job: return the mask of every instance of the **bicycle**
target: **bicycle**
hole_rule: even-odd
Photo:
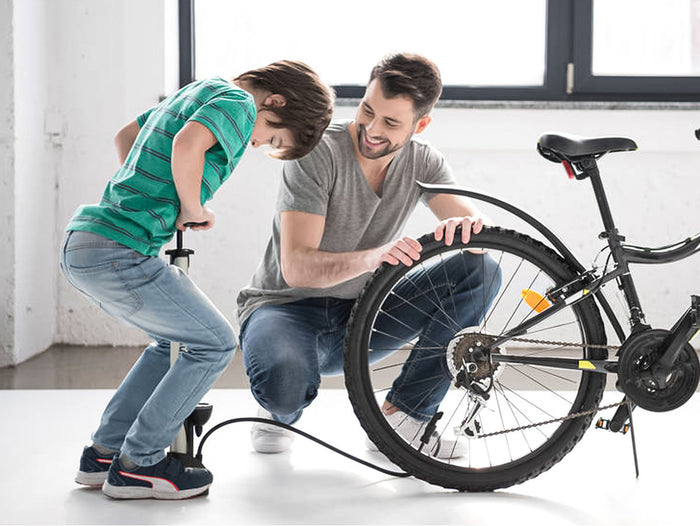
[[[366,433],[384,455],[407,472],[430,483],[463,491],[489,491],[527,481],[555,465],[580,441],[600,407],[608,375],[613,375],[623,396],[611,420],[598,419],[596,426],[623,432],[630,427],[632,410],[637,406],[650,411],[668,411],[680,407],[695,393],[700,377],[700,362],[690,342],[699,332],[700,296],[691,295],[691,305],[670,329],[651,328],[646,322],[630,269],[630,264],[662,264],[700,253],[700,233],[668,246],[653,248],[629,245],[616,228],[598,169],[598,159],[609,153],[637,150],[634,140],[619,137],[585,138],[562,134],[545,134],[538,140],[538,151],[544,158],[563,165],[571,179],[591,181],[603,223],[607,256],[604,264],[585,268],[558,237],[528,213],[500,199],[463,188],[420,184],[424,192],[462,195],[494,204],[524,220],[539,232],[547,243],[511,230],[487,226],[464,246],[458,232],[451,247],[436,241],[431,233],[418,239],[423,247],[420,259],[411,266],[385,264],[374,273],[357,300],[348,323],[345,345],[345,381],[352,407]],[[428,272],[442,272],[449,283],[449,262],[463,261],[472,253],[497,263],[500,274],[480,284],[482,292],[467,299],[473,304],[481,302],[478,326],[463,327],[453,315],[461,307],[432,300],[429,315],[451,331],[447,343],[421,339],[421,327],[412,327],[390,315],[394,304],[411,304],[415,298],[438,298],[423,276]],[[435,415],[413,439],[401,436],[399,425],[390,425],[381,407],[397,376],[427,360],[440,360],[442,377],[424,379],[426,396],[449,380],[449,386]],[[441,436],[452,431],[469,446],[466,456],[441,460],[426,447],[434,433]],[[614,280],[623,293],[629,315],[629,336],[623,329],[601,289]],[[609,346],[601,312],[608,318],[622,345]],[[380,348],[373,344],[380,340],[396,343]]]

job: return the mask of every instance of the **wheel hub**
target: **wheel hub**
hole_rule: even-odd
[[[476,394],[483,395],[492,387],[494,372],[500,367],[498,363],[494,365],[491,360],[491,353],[498,352],[498,348],[489,350],[488,347],[495,341],[494,337],[479,333],[479,327],[472,327],[461,330],[451,341],[448,346],[446,357],[448,367],[453,377],[456,386],[468,389]]]

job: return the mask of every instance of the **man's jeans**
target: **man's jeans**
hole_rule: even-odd
[[[229,363],[237,343],[234,331],[229,323],[202,291],[198,289],[181,269],[170,265],[160,258],[145,256],[123,245],[93,233],[74,231],[67,234],[61,254],[61,268],[68,281],[110,315],[128,324],[141,329],[154,339],[127,375],[104,411],[99,427],[92,437],[96,444],[121,452],[138,464],[144,466],[153,465],[165,457],[164,449],[170,445],[183,422]],[[170,368],[170,341],[180,342],[187,348]]]
[[[427,421],[435,413],[450,384],[451,377],[445,358],[445,347],[461,328],[479,325],[500,286],[500,271],[495,261],[487,255],[479,255],[464,252],[426,270],[416,270],[384,305],[384,313],[374,323],[380,330],[372,337],[370,361],[377,361],[419,336],[410,356],[387,396],[387,400],[415,418]],[[317,395],[321,376],[342,374],[345,329],[354,300],[324,297],[307,299],[280,305],[266,305],[259,308],[244,322],[241,333],[241,343],[244,362],[254,396],[260,405],[272,413],[276,420],[289,424],[295,422]],[[382,332],[393,336],[382,336]]]

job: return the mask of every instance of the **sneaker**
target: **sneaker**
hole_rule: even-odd
[[[114,454],[106,455],[102,455],[93,446],[86,446],[80,459],[79,470],[74,478],[76,483],[88,486],[101,486],[107,478],[107,474],[112,462]]]
[[[281,427],[270,424],[258,423],[254,423],[251,429],[251,440],[253,448],[256,452],[268,454],[280,453],[286,451],[290,448],[294,437],[293,433]],[[272,414],[262,408],[258,408],[258,418],[273,419]]]
[[[170,500],[177,500],[190,498],[207,492],[213,480],[213,476],[207,469],[201,468],[184,467],[181,462],[170,456],[166,456],[163,460],[152,466],[143,467],[139,466],[130,471],[126,470],[121,463],[119,457],[115,457],[109,470],[107,479],[102,488],[103,493],[110,497],[117,499],[137,499],[150,498]]]
[[[396,432],[405,440],[414,447],[418,448],[422,445],[421,438],[423,434],[423,429],[428,422],[423,422],[411,417],[402,411],[397,411],[389,415],[385,415],[387,421]],[[467,445],[456,437],[452,437],[440,436],[436,429],[432,434],[427,444],[424,445],[422,451],[428,453],[432,456],[441,459],[452,459],[461,457],[466,454],[468,449]],[[366,436],[366,445],[370,451],[378,451],[377,446]]]

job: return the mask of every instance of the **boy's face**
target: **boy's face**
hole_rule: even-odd
[[[379,81],[375,79],[368,85],[364,96],[358,108],[355,119],[359,152],[364,157],[370,159],[377,159],[391,154],[399,150],[409,141],[413,134],[421,132],[430,120],[429,116],[424,116],[416,122],[415,117],[413,100],[407,96],[400,95],[392,98],[385,97]]]
[[[270,125],[270,121],[276,122],[276,117],[266,112],[259,112],[255,124],[249,143],[254,148],[258,148],[261,146],[269,146],[276,150],[285,149],[294,146],[294,140],[291,132],[286,128],[277,128]]]

